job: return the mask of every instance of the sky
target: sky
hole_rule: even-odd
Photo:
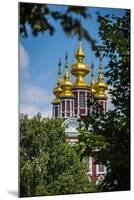
[[[62,66],[62,71],[64,75],[64,59],[67,50],[68,56],[68,63],[70,67],[75,61],[75,54],[78,44],[78,40],[77,36],[67,37],[60,27],[58,23],[52,20],[51,22],[54,26],[57,29],[52,37],[48,33],[40,34],[36,37],[34,37],[30,34],[28,38],[20,38],[19,44],[20,52],[19,50],[20,58],[19,56],[20,78],[20,112],[27,114],[31,117],[39,112],[41,113],[43,117],[52,117],[52,102],[54,98],[53,89],[56,85],[57,81],[57,74],[59,58],[61,58]],[[98,28],[99,24],[96,20],[96,12],[100,11],[99,12],[103,15],[108,14],[114,14],[120,17],[126,12],[122,9],[102,8],[88,7],[89,11],[92,17],[91,19],[86,20],[82,20],[82,25],[88,29],[92,37],[98,41],[100,41],[98,34]],[[92,60],[94,63],[95,80],[97,76],[99,65],[99,60],[95,56],[94,52],[91,51],[91,46],[87,41],[83,40],[82,45],[85,53],[85,57],[84,61],[91,66]],[[58,5],[51,5],[50,8],[57,10],[57,9],[62,11],[66,7]],[[107,63],[106,58],[102,62],[103,67],[105,67]],[[89,74],[86,78],[87,81],[90,82],[91,70]],[[108,107],[112,108],[111,101],[110,103],[110,96],[108,102]],[[72,76],[70,77],[74,80]]]

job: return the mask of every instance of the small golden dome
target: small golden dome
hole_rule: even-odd
[[[79,41],[79,43],[78,48],[76,52],[76,57],[77,61],[76,63],[72,65],[71,73],[76,77],[76,82],[75,80],[74,86],[87,86],[86,81],[84,79],[85,76],[89,73],[90,69],[89,70],[89,65],[88,65],[83,62],[83,60],[85,56],[84,51],[83,52],[81,41]]]
[[[72,90],[73,84],[70,80],[68,69],[67,58],[67,54],[66,57],[66,62],[65,69],[64,82],[62,86],[63,91],[61,95],[61,97],[74,97],[74,93],[73,95]]]
[[[60,86],[56,86],[58,87],[54,88],[53,92],[56,97],[53,102],[54,103],[55,103],[59,104],[60,102],[60,97],[62,93],[63,90],[62,89]]]
[[[106,88],[107,90],[107,85],[104,81],[103,73],[102,70],[102,66],[100,63],[99,72],[98,81],[99,82],[95,83],[96,94],[95,95],[96,98],[102,98],[106,99],[107,97],[106,93],[105,92]]]

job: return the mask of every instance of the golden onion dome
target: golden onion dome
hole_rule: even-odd
[[[73,84],[70,80],[68,68],[67,59],[67,54],[66,56],[65,60],[66,58],[65,72],[64,78],[64,82],[62,86],[63,91],[61,95],[61,97],[74,97],[74,95],[72,91]]]
[[[54,88],[53,92],[56,97],[53,102],[54,103],[55,103],[59,104],[60,102],[60,95],[61,95],[63,90],[62,89],[61,87],[57,86],[58,87]]]
[[[85,56],[85,54],[83,50],[81,40],[79,42],[78,48],[76,52],[76,57],[77,61],[76,63],[72,65],[71,73],[76,77],[76,82],[75,80],[74,86],[87,86],[86,81],[85,82],[84,77],[88,74],[90,70],[89,65],[88,65],[83,62],[83,60]]]
[[[60,104],[60,97],[63,91],[62,89],[63,81],[61,75],[62,77],[61,68],[61,63],[59,60],[59,63],[58,68],[59,66],[58,75],[58,79],[57,86],[53,89],[53,93],[55,96],[55,98],[53,102],[55,104]]]
[[[102,66],[100,62],[99,73],[98,80],[99,81],[95,83],[96,94],[95,95],[96,98],[102,98],[106,99],[107,97],[106,93],[105,92],[107,88],[107,85],[104,81],[103,73],[102,70]]]

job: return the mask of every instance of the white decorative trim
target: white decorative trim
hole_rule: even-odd
[[[81,116],[80,115],[80,107],[79,103],[81,102],[79,102],[80,98],[80,94],[78,90],[77,93],[77,117]]]
[[[76,98],[77,103],[77,107],[74,107],[75,106],[74,103],[75,99],[69,98],[71,99],[67,98],[69,99],[61,99],[61,101],[59,111],[59,117],[64,118],[66,118],[75,117],[80,118],[80,109],[85,109],[85,114],[81,114],[84,116],[87,116],[88,112],[87,101],[89,90],[90,89],[86,89],[85,88],[81,89],[73,89],[72,92],[75,92],[77,96],[77,100]],[[80,107],[80,92],[84,92],[85,93],[84,97],[85,95],[85,105],[84,107]],[[70,104],[70,116],[67,116],[67,109],[66,104],[67,106],[67,100],[69,100],[71,105],[71,103],[73,103],[73,109],[72,111],[72,107]],[[65,103],[65,109],[63,113],[62,111],[62,104],[63,100]],[[75,114],[75,110],[77,110],[77,114]],[[64,112],[64,117],[62,115]]]
[[[87,91],[85,91],[85,108],[86,108],[85,113],[87,116],[87,108],[88,110],[87,105]]]
[[[60,106],[60,116],[62,119],[62,101],[61,99]]]
[[[67,140],[69,143],[73,143],[73,144],[77,142],[78,142],[78,137],[79,133],[77,129],[78,129],[79,125],[78,119],[76,118],[69,118],[65,120],[62,124],[63,127],[65,127],[65,132],[68,137],[67,136]]]
[[[92,176],[92,172],[93,174],[92,169],[93,165],[92,164],[92,157],[89,157],[88,162],[88,170],[87,174]]]
[[[81,108],[85,109],[85,114],[81,114],[84,116],[87,116],[87,109],[88,111],[87,104],[87,93],[89,93],[89,90],[82,88],[84,89],[73,89],[72,91],[76,92],[77,94],[77,107],[74,107],[74,109],[77,109],[77,113],[76,117],[79,118],[80,116],[80,108],[83,109]],[[80,92],[85,92],[85,107],[80,107]],[[75,112],[74,113],[75,115]]]
[[[104,167],[104,171],[99,171],[99,164],[96,164],[96,175],[104,174],[105,176],[106,172],[106,167],[107,166],[103,165]]]
[[[71,139],[73,138],[69,138],[68,137],[67,142],[69,142],[69,144],[76,144],[74,143],[78,142],[78,138],[73,139],[75,138]]]
[[[70,118],[74,117],[74,99],[70,98],[71,99],[67,98],[69,99],[63,99],[61,100],[60,109],[60,117],[63,118]],[[70,110],[68,113],[67,108],[67,101],[69,101],[70,105]],[[65,109],[66,110],[62,111],[62,104],[63,100],[65,103]],[[67,113],[71,114],[69,115],[71,116],[67,116]],[[71,104],[73,103],[73,109],[71,105]],[[61,115],[64,114],[64,117]]]
[[[75,91],[83,92],[84,91],[89,92],[89,90],[85,89],[82,90],[78,89],[74,89],[71,91],[77,92]]]
[[[60,105],[53,105],[53,118],[55,118],[59,117],[59,116],[60,110],[59,112],[60,108]],[[55,110],[57,107],[57,112],[58,112],[56,117],[55,114],[56,114]]]
[[[65,100],[65,116],[64,116],[66,119],[67,115],[67,102],[65,98],[64,102]]]
[[[58,117],[60,117],[60,105],[58,105]]]

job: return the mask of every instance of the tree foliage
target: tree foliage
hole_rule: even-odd
[[[107,166],[107,173],[105,179],[101,185],[100,191],[111,191],[130,190],[130,104],[129,106],[130,100],[130,13],[128,9],[123,17],[116,17],[115,15],[109,16],[111,15],[101,16],[98,12],[97,19],[99,23],[99,35],[102,41],[102,44],[94,47],[97,56],[100,54],[109,59],[109,63],[106,67],[106,71],[105,75],[107,78],[108,82],[112,87],[109,92],[111,95],[114,108],[112,111],[108,111],[105,115],[98,115],[96,112],[96,115],[91,114],[84,119],[85,122],[88,126],[85,131],[80,134],[80,143],[84,143],[85,147],[85,151],[83,152],[83,156],[88,155],[90,148],[88,148],[94,144],[99,144],[99,151],[94,152],[97,162],[101,162]]]
[[[91,15],[88,10],[87,7],[77,6],[63,6],[57,5],[57,9],[53,9],[54,5],[43,4],[29,3],[20,3],[20,32],[21,36],[26,37],[29,35],[29,31],[28,27],[30,26],[31,32],[33,36],[38,36],[39,33],[43,33],[47,32],[51,35],[55,34],[56,28],[52,21],[59,22],[63,31],[65,32],[67,36],[74,35],[80,35],[80,32],[82,32],[82,37],[94,44],[95,41],[88,32],[90,31],[83,27],[81,27],[80,20],[80,15],[85,19],[90,19]]]
[[[28,196],[47,195],[63,194],[74,193],[91,192],[95,191],[95,187],[89,182],[88,177],[86,173],[86,168],[84,164],[80,162],[80,160],[78,156],[72,147],[66,141],[66,136],[64,131],[64,127],[62,127],[62,120],[44,119],[39,115],[29,119],[27,115],[21,115],[20,118],[20,197]]]
[[[112,90],[110,92],[112,95],[112,102],[117,110],[121,112],[128,117],[129,116],[129,112],[130,84],[130,12],[128,9],[123,17],[116,17],[115,15],[109,16],[110,15],[102,16],[98,14],[98,21],[100,24],[99,31],[98,33],[102,40],[102,45],[98,46],[95,47],[96,53],[99,52],[105,57],[109,57],[109,62],[106,68],[107,71],[105,75],[108,79],[108,83],[112,86]]]

